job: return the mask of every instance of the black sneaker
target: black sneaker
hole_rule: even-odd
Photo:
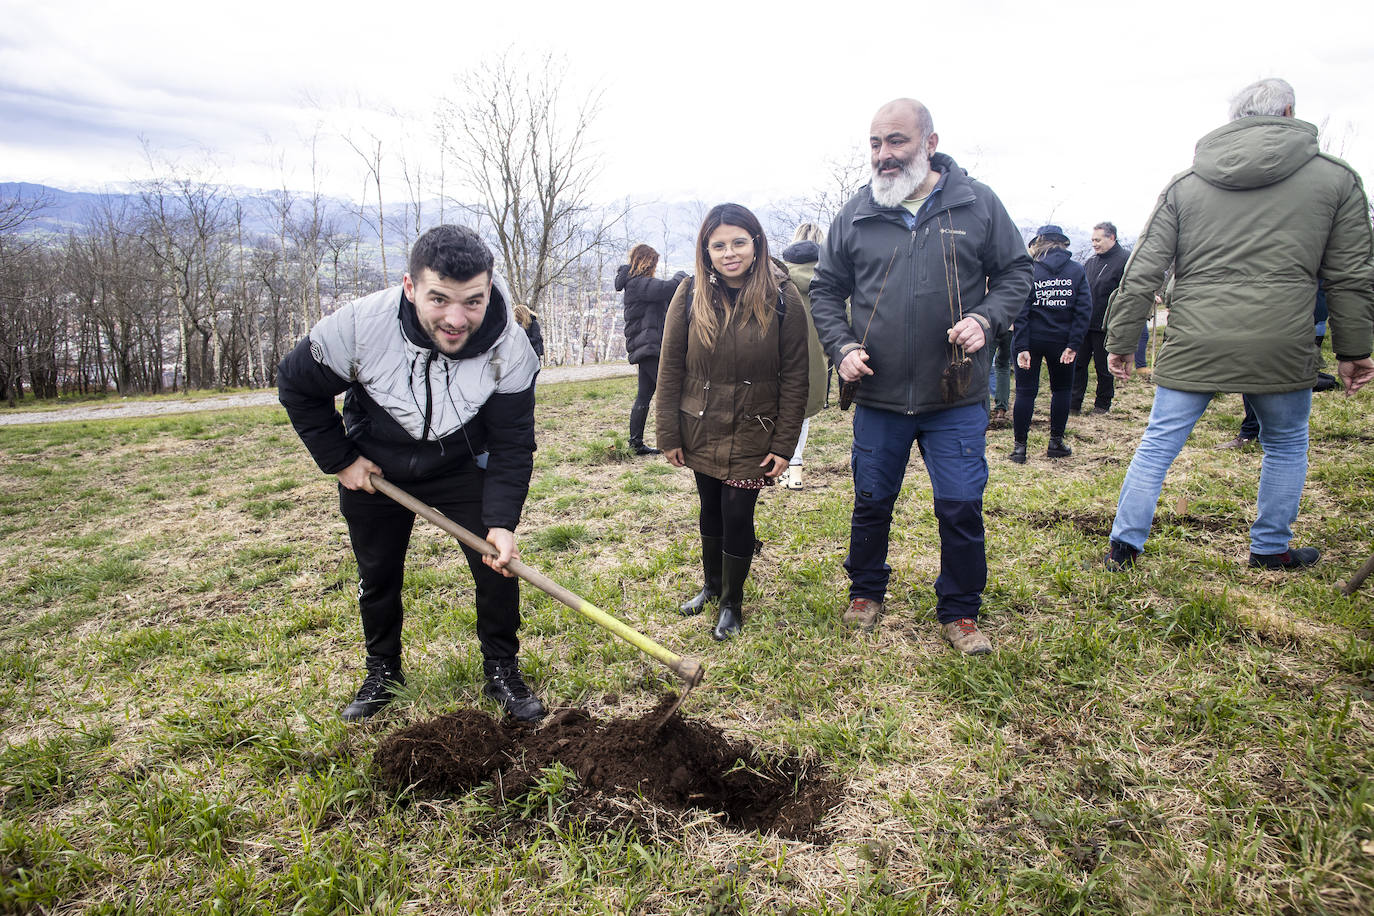
[[[399,668],[375,666],[369,668],[368,673],[354,699],[341,713],[342,718],[349,722],[362,721],[378,713],[392,701],[394,689],[405,684],[405,677]]]
[[[1309,547],[1291,548],[1292,549],[1278,554],[1262,555],[1251,552],[1249,556],[1249,567],[1254,568],[1277,569],[1294,569],[1311,566],[1317,563],[1320,557],[1319,549]]]
[[[487,680],[482,692],[488,697],[498,702],[507,713],[517,720],[527,722],[539,721],[547,713],[541,701],[532,693],[522,677],[516,658],[503,659],[484,659],[484,670]]]
[[[1109,571],[1116,572],[1126,571],[1134,566],[1135,562],[1141,551],[1127,544],[1112,539],[1109,544],[1109,551],[1104,558],[1103,563]]]

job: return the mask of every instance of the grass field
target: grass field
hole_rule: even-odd
[[[633,379],[541,388],[535,477],[520,534],[525,560],[709,669],[684,710],[766,750],[812,752],[846,788],[822,835],[809,843],[729,829],[708,814],[648,810],[629,827],[589,823],[575,815],[576,778],[555,769],[526,796],[501,800],[487,787],[456,798],[418,798],[385,790],[372,769],[372,751],[390,731],[463,706],[484,708],[469,577],[456,544],[434,528],[416,527],[407,579],[406,686],[402,700],[366,726],[344,728],[337,715],[363,676],[353,563],[332,482],[315,469],[279,409],[0,428],[0,913],[129,913],[1370,913],[1374,901],[1374,582],[1347,599],[1336,588],[1374,549],[1374,396],[1314,398],[1312,462],[1296,542],[1322,547],[1323,563],[1299,574],[1250,571],[1244,563],[1261,455],[1212,449],[1236,433],[1240,398],[1221,397],[1203,418],[1166,484],[1153,538],[1136,571],[1115,576],[1099,569],[1121,479],[1149,409],[1149,382],[1132,382],[1109,417],[1070,420],[1071,460],[1047,461],[1043,422],[1032,429],[1030,463],[1009,464],[1010,431],[990,432],[986,506],[990,577],[983,620],[998,649],[981,660],[955,656],[940,643],[931,613],[939,550],[927,479],[914,457],[894,528],[889,617],[873,637],[842,627],[849,505],[848,416],[831,408],[813,420],[803,492],[765,491],[757,515],[764,547],[746,591],[746,633],[730,645],[712,642],[707,617],[681,618],[674,607],[699,586],[691,475],[628,453],[623,436]],[[647,711],[672,684],[656,664],[527,587],[523,592],[525,664],[547,702],[613,717]]]

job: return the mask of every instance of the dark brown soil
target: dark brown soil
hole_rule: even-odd
[[[733,741],[713,726],[675,713],[659,727],[676,697],[669,694],[644,716],[597,721],[585,709],[561,709],[537,730],[514,723],[498,723],[477,710],[463,710],[403,729],[382,740],[374,759],[382,781],[394,790],[409,789],[424,794],[462,793],[484,783],[494,783],[505,798],[515,798],[531,790],[543,769],[560,762],[576,774],[589,813],[597,810],[596,793],[640,796],[668,809],[701,809],[719,814],[724,824],[738,829],[772,831],[788,838],[812,838],[826,814],[840,802],[841,785],[818,772],[815,761],[792,754],[765,757],[748,743]]]

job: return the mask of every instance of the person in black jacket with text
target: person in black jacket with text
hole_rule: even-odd
[[[1070,241],[1057,224],[1039,227],[1030,245],[1030,253],[1034,261],[1033,288],[1015,321],[1013,349],[1016,353],[1016,396],[1013,411],[1014,448],[1009,459],[1018,464],[1026,462],[1027,438],[1039,385],[1041,360],[1047,365],[1051,388],[1050,431],[1047,458],[1065,458],[1073,453],[1062,441],[1069,411],[1069,401],[1074,375],[1075,358],[1082,344],[1092,310],[1092,304],[1083,267],[1072,260],[1067,248]]]
[[[656,390],[665,319],[669,304],[680,283],[688,275],[680,270],[669,281],[654,278],[660,254],[648,244],[637,244],[629,252],[629,263],[619,266],[615,279],[615,290],[624,290],[624,328],[628,361],[638,366],[638,392],[631,411],[629,444],[639,456],[659,454],[661,450],[645,444],[643,437],[651,401]]]
[[[385,707],[404,680],[401,662],[402,580],[414,514],[374,489],[371,475],[381,475],[466,528],[482,533],[498,552],[493,558],[462,546],[474,579],[478,637],[484,658],[485,692],[518,720],[542,719],[545,708],[524,682],[518,666],[519,591],[505,564],[519,556],[513,533],[528,492],[534,453],[534,386],[539,364],[525,333],[515,319],[504,283],[494,274],[492,253],[472,229],[441,225],[423,234],[412,248],[403,284],[349,303],[321,320],[278,366],[279,397],[295,429],[321,470],[339,478],[339,499],[359,569],[359,599],[368,675],[342,717],[350,722],[368,718]],[[335,395],[345,393],[342,418],[334,407]]]

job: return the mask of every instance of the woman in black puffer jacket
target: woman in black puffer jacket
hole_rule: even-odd
[[[651,400],[656,388],[665,317],[670,302],[680,283],[688,275],[681,270],[670,280],[660,280],[653,277],[659,260],[659,253],[648,244],[636,244],[629,253],[629,264],[619,266],[615,279],[615,290],[624,290],[624,331],[629,362],[638,366],[638,393],[631,410],[629,444],[638,455],[659,454],[659,450],[645,444],[643,437]]]

